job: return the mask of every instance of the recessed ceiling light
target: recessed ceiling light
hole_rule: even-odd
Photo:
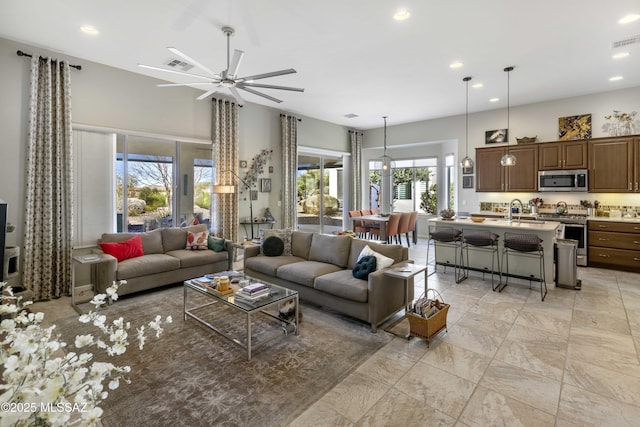
[[[454,62],[449,65],[451,69],[455,69],[460,68],[464,65],[463,64],[462,62]]]
[[[623,79],[623,76],[616,76],[609,78],[609,81],[618,81]]]
[[[407,19],[411,16],[410,12],[405,9],[399,9],[393,16],[393,18],[398,21],[402,21]]]
[[[618,21],[619,24],[627,24],[633,22],[634,22],[640,19],[640,14],[630,14],[625,16]]]
[[[473,83],[472,88],[479,89],[477,88],[482,88],[484,84],[479,82],[474,84]]]
[[[628,52],[619,52],[613,55],[612,56],[613,59],[620,59],[628,57],[631,54]]]
[[[497,102],[501,99],[497,98],[493,98],[489,99],[489,102]]]
[[[80,30],[86,34],[93,35],[97,35],[99,32],[96,28],[90,25],[84,25],[80,27]]]

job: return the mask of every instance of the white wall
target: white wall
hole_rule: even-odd
[[[203,92],[188,87],[170,88],[158,88],[154,85],[162,81],[133,73],[0,38],[0,66],[3,71],[0,81],[0,126],[2,130],[0,164],[0,197],[8,202],[8,220],[16,225],[16,231],[7,235],[7,244],[22,246],[25,177],[24,173],[29,84],[29,60],[16,55],[17,49],[33,54],[69,60],[71,64],[83,66],[81,71],[71,69],[73,123],[199,139],[211,139],[211,100],[198,101],[194,98]],[[277,204],[280,197],[281,181],[280,121],[281,109],[247,103],[240,111],[240,159],[249,160],[263,148],[274,149],[270,165],[274,165],[274,173],[261,176],[272,178],[272,193],[259,193],[259,198],[254,207],[255,213],[261,215],[264,207],[270,206],[275,218],[280,220],[282,216]],[[350,151],[348,128],[299,115],[299,144],[315,147]],[[240,200],[240,216],[248,215],[248,203]]]
[[[640,110],[640,87],[522,106],[510,107],[510,140],[513,145],[516,137],[537,136],[539,141],[558,141],[558,119],[562,117],[583,114],[592,114],[592,138],[607,136],[602,127],[606,122],[604,116],[618,110],[628,112]],[[456,156],[456,164],[465,154],[465,115],[456,116],[387,127],[387,153],[395,158],[403,158],[407,152],[413,153],[414,157],[439,156],[452,151]],[[469,114],[469,154],[475,161],[475,148],[484,147],[485,131],[506,127],[506,108]],[[474,189],[462,189],[462,170],[458,168],[458,181],[456,210],[473,212],[479,210],[480,201],[507,202],[516,197],[525,201],[535,196],[535,193],[476,193]],[[610,204],[627,204],[640,205],[640,195],[612,194],[591,194],[548,193],[541,196],[548,202],[565,201],[570,204],[577,204],[580,199],[595,199]],[[364,149],[383,146],[383,128],[364,131],[363,143]],[[449,150],[443,146],[443,141],[458,141],[456,146]],[[640,133],[640,126],[636,126],[636,132]],[[406,147],[417,143],[413,149]],[[375,150],[366,150],[372,154]],[[397,149],[393,146],[403,146]]]

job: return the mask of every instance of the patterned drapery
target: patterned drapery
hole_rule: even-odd
[[[358,210],[362,209],[362,174],[363,170],[362,165],[362,154],[363,132],[349,131],[351,143],[351,154],[352,184],[352,210]]]
[[[297,196],[297,187],[296,183],[297,169],[297,125],[298,119],[292,116],[280,114],[281,122],[282,154],[282,165],[283,169],[282,174],[283,179],[282,188],[282,219],[282,228],[296,228]]]
[[[237,180],[238,170],[238,147],[239,136],[238,129],[239,109],[237,104],[226,100],[213,98],[212,132],[214,147],[214,162],[216,170],[215,183],[222,185],[231,185],[236,186],[236,193],[215,194],[216,199],[215,203],[213,231],[217,236],[236,241],[238,233],[238,184]]]
[[[29,118],[28,117],[25,204],[23,285],[34,292],[35,300],[46,300],[68,294],[71,287],[73,211],[72,125],[70,91],[70,70],[68,62],[49,59],[40,59],[38,55],[33,55],[31,63]]]

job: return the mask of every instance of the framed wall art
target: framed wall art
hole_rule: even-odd
[[[247,162],[246,160],[240,160],[239,163],[239,167],[242,168],[247,168],[248,163]]]
[[[485,131],[485,144],[497,143],[508,142],[508,129],[498,129],[494,130]]]
[[[269,178],[264,178],[260,180],[260,184],[261,192],[271,192],[271,179]]]
[[[591,114],[580,115],[563,117],[559,118],[559,140],[563,141],[567,140],[586,139],[590,139],[592,136],[592,123]]]
[[[474,167],[472,166],[467,168],[463,167],[462,170],[463,175],[469,175],[474,173]]]
[[[463,176],[462,179],[462,188],[474,188],[474,185],[473,176]]]
[[[258,199],[258,191],[256,190],[251,190],[250,193],[250,198],[253,202],[254,201]]]

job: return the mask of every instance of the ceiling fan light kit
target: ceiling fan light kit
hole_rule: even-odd
[[[507,132],[510,133],[509,125],[510,125],[510,78],[510,73],[515,68],[512,66],[505,67],[503,71],[507,73]],[[501,166],[512,166],[516,165],[516,157],[509,152],[509,142],[507,137],[507,147],[506,154],[500,159]]]
[[[215,86],[195,99],[200,100],[204,99],[223,88],[227,88],[238,104],[242,105],[244,101],[238,89],[264,98],[277,103],[282,103],[279,99],[254,89],[255,88],[304,92],[303,88],[254,83],[258,80],[296,73],[296,70],[292,68],[242,77],[237,77],[240,66],[245,52],[235,49],[231,58],[230,38],[234,33],[233,28],[225,26],[221,30],[227,38],[227,68],[219,73],[213,71],[198,61],[185,54],[173,46],[166,49],[203,71],[206,75],[192,73],[139,64],[142,68],[182,75],[205,80],[197,82],[158,84],[157,87],[168,87],[202,85],[211,85]]]

